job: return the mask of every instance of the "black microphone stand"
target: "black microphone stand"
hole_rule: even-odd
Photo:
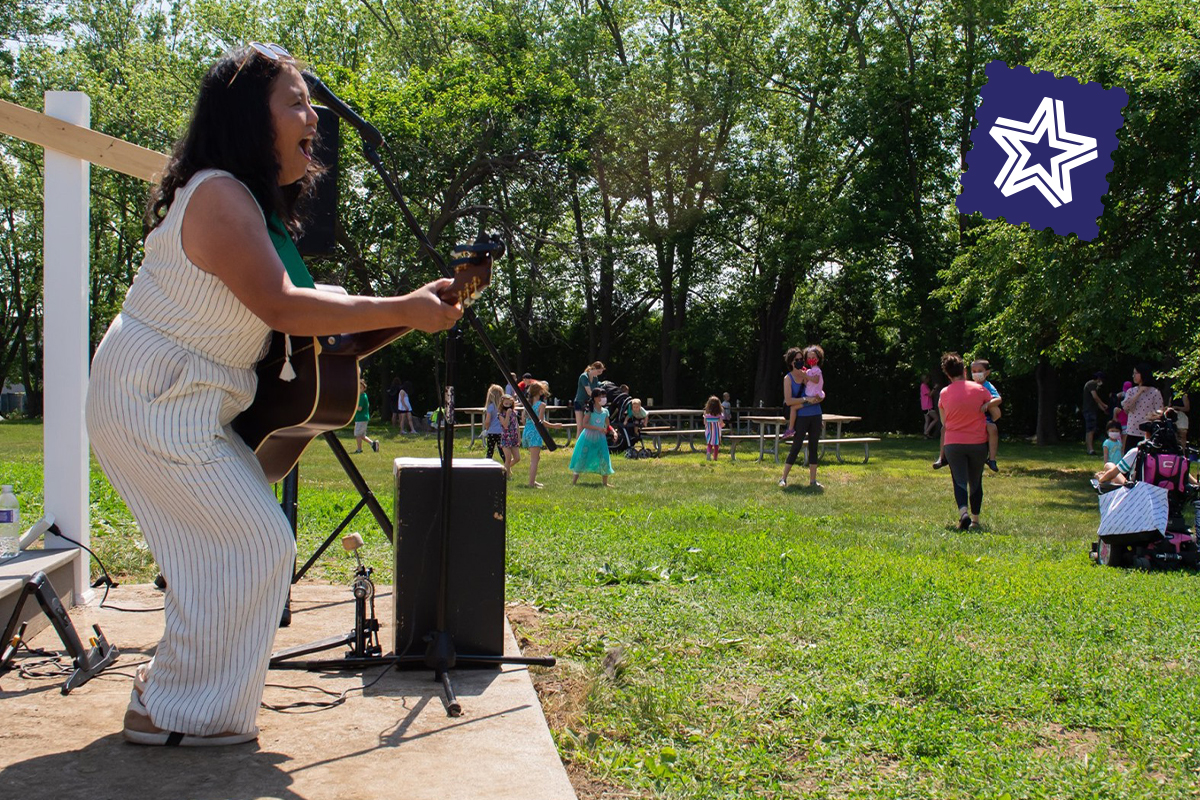
[[[397,653],[392,660],[399,665],[422,663],[434,672],[434,679],[441,683],[448,715],[454,717],[463,713],[448,672],[458,665],[522,665],[555,666],[555,657],[531,657],[457,653],[453,636],[446,628],[453,462],[455,419],[455,371],[458,343],[462,336],[460,324],[456,324],[446,335],[445,346],[446,378],[442,457],[440,531],[441,540],[439,593],[436,608],[435,628],[423,637],[427,647],[425,654],[408,656]],[[356,115],[316,78],[305,73],[305,79],[316,98],[323,101],[340,114],[354,116],[350,121],[362,139],[364,156],[380,176],[421,248],[445,277],[453,277],[454,273],[441,255],[428,240],[408,206],[395,180],[378,155],[378,144],[385,144],[377,130]],[[462,316],[472,327],[506,381],[512,373],[473,310],[467,306]],[[533,409],[522,389],[514,384],[514,391],[550,451],[556,450],[557,445]]]

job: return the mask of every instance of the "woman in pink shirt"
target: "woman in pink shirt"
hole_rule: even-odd
[[[957,352],[943,354],[941,366],[950,383],[940,392],[938,406],[944,432],[944,457],[951,470],[955,499],[960,514],[959,529],[978,529],[983,494],[982,477],[988,453],[988,445],[984,409],[993,397],[982,385],[966,379],[963,359]]]

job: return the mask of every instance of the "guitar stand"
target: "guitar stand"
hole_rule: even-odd
[[[33,595],[51,622],[73,660],[74,669],[60,691],[66,696],[73,689],[83,685],[116,660],[120,652],[107,641],[98,624],[93,626],[95,636],[90,639],[91,649],[85,649],[64,606],[44,572],[39,571],[27,580],[18,599],[13,613],[0,640],[8,643],[0,654],[0,675],[12,669],[12,662],[21,644],[28,624],[20,621],[22,610],[29,597]]]

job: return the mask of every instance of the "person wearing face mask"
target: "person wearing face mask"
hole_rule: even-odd
[[[997,422],[1001,416],[1000,406],[1002,401],[1000,394],[988,379],[991,373],[989,361],[983,359],[977,359],[971,363],[972,380],[987,389],[992,398],[981,410],[987,415],[986,424],[989,449],[986,464],[993,472],[999,472],[996,460],[998,450],[998,429]]]
[[[1107,437],[1102,444],[1102,450],[1104,461],[1114,463],[1118,462],[1122,455],[1122,440],[1121,424],[1114,420],[1108,423],[1107,428]]]
[[[603,486],[609,487],[608,477],[614,472],[608,447],[609,413],[606,407],[607,398],[603,390],[596,390],[585,408],[584,424],[580,427],[568,469],[573,473],[572,484],[576,485],[581,473],[595,473],[601,476]]]
[[[778,484],[782,488],[786,488],[789,474],[797,459],[807,437],[808,444],[807,456],[809,475],[810,490],[823,491],[824,487],[817,480],[817,462],[823,415],[821,402],[824,398],[823,381],[819,366],[823,358],[823,350],[817,345],[811,345],[803,350],[799,348],[790,348],[785,355],[784,363],[791,369],[783,379],[784,402],[793,416],[793,424],[797,429]]]
[[[823,375],[820,366],[823,359],[823,349],[818,345],[812,345],[796,355],[791,364],[793,384],[797,383],[801,384],[802,405],[818,404],[825,398]],[[790,405],[788,425],[782,436],[785,440],[794,437],[799,405]]]

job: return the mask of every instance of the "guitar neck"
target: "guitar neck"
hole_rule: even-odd
[[[340,354],[351,355],[361,359],[373,353],[412,331],[412,327],[395,327],[342,335],[337,337],[315,337],[321,342],[323,350]],[[331,344],[330,339],[337,339],[336,343]]]

